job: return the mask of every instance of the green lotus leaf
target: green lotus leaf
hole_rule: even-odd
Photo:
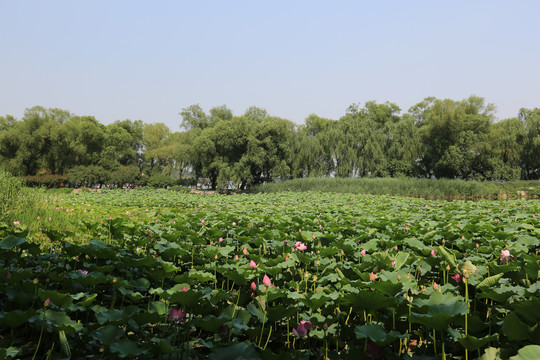
[[[16,328],[22,325],[28,321],[35,313],[34,309],[30,308],[25,311],[20,310],[16,310],[0,314],[0,324],[12,328]]]
[[[248,276],[246,276],[246,272],[244,269],[238,268],[239,269],[222,271],[223,276],[229,279],[235,283],[239,285],[244,285],[249,282],[248,281]]]
[[[448,249],[444,246],[438,246],[437,248],[440,253],[448,264],[450,265],[452,269],[455,269],[457,263],[456,256],[453,252],[453,251]]]
[[[39,289],[38,294],[39,298],[44,302],[48,299],[55,305],[59,307],[63,307],[70,303],[74,300],[72,296],[70,294],[62,293],[59,292],[54,290],[47,290]]]
[[[213,281],[216,279],[215,278],[214,274],[200,270],[191,270],[189,273],[189,278],[201,282]]]
[[[497,348],[490,347],[486,349],[484,353],[479,359],[480,360],[499,360],[501,359],[500,354],[500,350],[501,349]]]
[[[249,303],[246,308],[249,312],[250,313],[258,318],[260,322],[266,321],[269,319],[264,320],[266,316],[265,315],[263,310],[261,310],[259,306],[257,306],[253,303]]]
[[[175,352],[176,350],[171,344],[170,340],[166,338],[162,339],[155,337],[154,337],[149,340],[157,347],[152,351],[158,355],[165,354],[170,354]]]
[[[163,316],[167,314],[167,305],[165,302],[159,301],[153,301],[149,303],[149,308],[148,308],[150,312],[153,312]]]
[[[197,327],[209,332],[216,333],[221,326],[231,320],[230,317],[225,316],[221,315],[217,317],[214,315],[207,315],[202,318],[197,318],[192,321],[193,326]]]
[[[512,341],[519,341],[528,339],[530,335],[529,327],[520,320],[518,316],[515,312],[511,312],[505,317],[504,322],[502,328],[504,334]]]
[[[91,308],[94,310],[97,321],[101,325],[108,323],[115,325],[125,325],[132,316],[140,311],[139,307],[134,306],[130,306],[126,308],[121,310],[119,309],[105,310],[98,306],[95,306]]]
[[[378,290],[382,293],[389,296],[394,296],[401,291],[403,287],[403,283],[401,282],[397,282],[396,278],[396,282],[390,281],[392,280],[382,281],[378,281],[367,285],[371,288]]]
[[[150,282],[148,279],[144,278],[138,278],[140,279],[133,280],[132,285],[133,283],[134,288],[140,291],[147,291],[150,286]]]
[[[369,312],[374,311],[385,308],[390,308],[394,307],[396,303],[395,299],[374,291],[368,291],[362,290],[357,293],[345,294],[339,302],[342,304],[351,306],[368,311]]]
[[[111,352],[116,353],[121,358],[134,357],[147,354],[149,352],[145,349],[140,347],[137,342],[128,340],[126,341],[119,341],[114,343],[110,345]]]
[[[97,294],[93,294],[89,296],[84,300],[79,302],[78,301],[77,305],[84,306],[86,307],[91,305],[96,298],[97,298]]]
[[[22,353],[21,349],[16,347],[10,347],[6,348],[0,348],[0,358],[2,359],[13,358],[17,356],[21,353]]]
[[[404,239],[404,244],[408,246],[408,247],[421,253],[428,253],[432,249],[427,246],[421,241],[413,238],[407,238],[409,239]]]
[[[523,360],[540,359],[540,345],[527,345],[519,350],[517,355],[511,357],[510,360]]]
[[[502,278],[503,274],[504,273],[501,273],[494,275],[484,279],[476,286],[479,289],[490,288],[496,285],[497,284],[499,279]]]
[[[251,360],[260,360],[261,356],[258,351],[256,346],[248,342],[241,342],[243,343],[238,343],[225,347],[219,347],[214,349],[212,353],[208,356],[209,360],[228,360],[232,359]]]
[[[410,255],[408,252],[400,252],[396,255],[395,260],[394,270],[398,270],[406,264],[408,259],[409,259]]]
[[[356,326],[354,332],[357,339],[363,339],[368,338],[374,342],[383,342],[386,338],[387,335],[383,327],[377,324],[366,324],[368,325]]]
[[[465,348],[470,351],[473,351],[478,349],[484,346],[488,343],[494,341],[498,340],[498,335],[494,335],[488,336],[490,335],[480,338],[478,338],[471,335],[467,335],[457,339],[460,344]]]
[[[268,307],[267,312],[268,321],[272,323],[287,319],[297,313],[298,309],[294,307],[287,307],[283,305],[279,304],[279,305]]]
[[[100,343],[105,345],[109,345],[115,342],[121,336],[125,333],[124,330],[117,326],[112,325],[108,324],[101,327],[92,333],[92,337]]]
[[[540,323],[540,297],[534,297],[529,300],[519,301],[520,302],[515,302],[512,306],[517,314],[519,315],[520,319],[531,326],[533,326]]]
[[[23,238],[20,238],[16,236],[13,235],[9,235],[1,240],[0,241],[0,249],[5,250],[10,250],[15,247],[25,243],[27,241]]]
[[[63,330],[67,335],[72,333],[81,331],[83,328],[82,324],[72,320],[65,312],[59,312],[51,310],[46,310],[43,315],[43,318],[48,325],[52,325],[57,331]]]
[[[202,294],[191,289],[187,291],[180,290],[171,294],[166,297],[171,304],[178,304],[187,307],[191,307],[198,303],[199,300],[202,296]]]
[[[160,323],[164,320],[163,316],[157,313],[153,312],[140,312],[142,313],[135,314],[132,316],[130,320],[134,320],[139,326],[147,324],[155,324]]]

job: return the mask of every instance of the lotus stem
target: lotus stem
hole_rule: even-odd
[[[436,341],[436,332],[437,331],[433,330],[433,344],[435,357],[437,357]]]
[[[32,358],[32,360],[34,360],[36,356],[40,346],[41,341],[44,328],[44,326],[42,325],[40,333],[40,335],[36,349]]]
[[[270,328],[268,336],[264,347],[263,350],[265,350],[268,344],[272,331],[272,327],[270,325]]]
[[[265,321],[266,319],[266,311],[264,311],[263,321],[262,323],[261,330],[261,334],[259,339],[258,346],[260,348],[263,335]]]

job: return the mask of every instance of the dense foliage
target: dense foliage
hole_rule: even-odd
[[[429,199],[476,199],[483,198],[487,199],[532,198],[540,198],[540,180],[495,182],[491,181],[464,181],[456,179],[440,179],[436,180],[417,178],[402,177],[398,178],[303,178],[273,183],[260,184],[249,189],[249,193],[271,193],[289,191],[297,192],[314,191],[337,193],[344,193],[399,196],[422,197]]]
[[[0,215],[0,303],[0,356],[15,358],[126,358],[293,359],[316,358],[344,359],[441,358],[525,359],[540,358],[539,278],[540,209],[537,201],[439,201],[346,194],[292,193],[221,196],[190,195],[169,191],[117,191],[68,193],[46,192],[41,210]]]
[[[540,179],[540,109],[521,109],[517,117],[494,122],[494,105],[484,103],[484,98],[472,96],[460,101],[427,98],[400,116],[401,108],[391,103],[366,102],[364,106],[353,104],[339,120],[329,120],[312,114],[299,127],[288,120],[269,115],[263,108],[251,107],[242,116],[234,116],[226,106],[213,107],[207,115],[199,105],[192,105],[182,110],[181,132],[173,132],[163,123],[145,124],[141,121],[126,120],[103,126],[92,116],[76,116],[64,110],[35,107],[27,110],[19,121],[11,116],[0,117],[0,167],[16,175],[70,175],[70,181],[82,185],[101,183],[114,184],[141,184],[147,182],[150,176],[160,175],[152,183],[164,183],[162,175],[178,180],[207,178],[212,188],[230,185],[241,188],[271,181],[297,178],[330,176],[343,177],[426,177],[489,180]]]

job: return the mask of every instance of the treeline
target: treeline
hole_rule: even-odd
[[[338,121],[310,115],[302,125],[269,114],[263,109],[251,106],[242,116],[236,116],[225,106],[213,107],[207,114],[198,104],[182,109],[180,131],[171,131],[164,123],[145,124],[141,121],[123,120],[105,126],[91,116],[76,116],[65,110],[36,107],[27,109],[20,121],[9,115],[0,118],[0,168],[19,176],[48,177],[52,179],[67,179],[80,185],[103,184],[147,183],[151,179],[157,183],[193,183],[202,178],[208,179],[212,187],[222,187],[230,183],[241,188],[271,181],[307,177],[387,177],[454,178],[484,180],[540,179],[540,109],[521,109],[517,117],[494,122],[494,105],[475,95],[460,101],[445,99],[427,98],[402,115],[400,107],[392,103],[379,104],[373,101],[351,105]]]

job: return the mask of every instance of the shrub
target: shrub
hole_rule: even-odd
[[[77,166],[71,169],[68,173],[70,182],[75,184],[79,186],[92,186],[98,184],[104,184],[108,182],[109,176],[107,172],[103,167],[96,165],[90,165],[88,166]]]
[[[134,166],[120,166],[119,168],[111,173],[109,179],[110,183],[115,185],[122,186],[126,184],[139,184],[141,179],[140,171],[139,171],[138,167]]]
[[[175,180],[173,180],[170,176],[163,174],[153,174],[155,175],[151,175],[148,179],[147,185],[151,187],[158,188],[166,188],[166,187],[175,185]]]
[[[0,170],[0,213],[3,214],[10,210],[14,208],[17,202],[23,191],[23,180],[20,179],[13,176],[7,172]]]
[[[175,185],[176,186],[172,186],[169,190],[170,190],[181,193],[190,193],[190,189],[181,186]]]
[[[58,188],[68,183],[69,179],[67,175],[59,175],[45,174],[43,175],[31,176],[27,176],[23,177],[24,181],[25,181],[27,186],[35,187]]]

